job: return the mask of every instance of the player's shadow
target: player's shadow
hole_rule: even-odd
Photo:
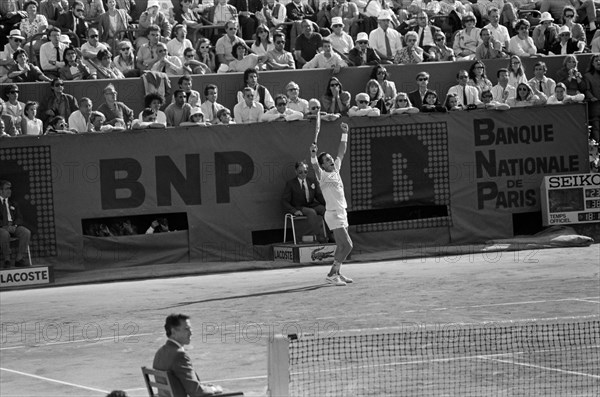
[[[328,284],[315,284],[317,285],[312,285],[294,288],[272,291],[267,291],[248,294],[213,298],[194,301],[183,302],[173,305],[167,307],[159,308],[161,310],[170,309],[183,306],[195,304],[230,300],[264,296],[282,294],[302,292],[311,291],[326,287],[332,287]],[[151,310],[157,310],[155,307]]]

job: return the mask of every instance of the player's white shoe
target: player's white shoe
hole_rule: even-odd
[[[347,277],[346,277],[340,273],[338,275],[340,279],[341,280],[346,283],[353,283],[353,280],[351,278]]]
[[[341,279],[339,275],[335,275],[331,276],[327,276],[326,278],[326,282],[329,284],[336,286],[344,286],[348,285]]]

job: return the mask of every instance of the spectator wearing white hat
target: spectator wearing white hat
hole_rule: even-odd
[[[558,32],[559,26],[554,23],[554,20],[549,12],[543,12],[540,18],[540,23],[534,29],[532,33],[532,38],[537,49],[537,52],[541,54],[548,54],[551,48],[555,43],[558,38]]]
[[[146,37],[148,33],[148,28],[154,25],[158,26],[160,30],[161,41],[166,42],[169,40],[172,27],[167,18],[159,9],[159,0],[149,0],[147,3],[147,8],[139,17],[139,28],[145,31],[136,40],[136,47],[139,47],[143,44],[147,43],[149,41]]]
[[[325,68],[332,70],[332,74],[336,74],[340,72],[341,68],[349,66],[345,62],[340,55],[334,52],[331,42],[328,37],[322,40],[322,45],[323,51],[315,55],[310,61],[303,65],[303,69]]]
[[[356,3],[345,0],[338,0],[335,5],[331,11],[332,17],[341,17],[343,22],[344,27],[343,28],[344,32],[348,33],[352,36],[356,36],[358,29],[359,10]],[[333,18],[332,21],[333,24]]]
[[[377,20],[379,27],[369,33],[369,45],[378,55],[382,60],[389,61],[393,61],[395,54],[402,49],[402,36],[397,31],[390,27],[392,19],[388,10],[382,10],[378,15]]]
[[[290,109],[301,112],[305,116],[309,110],[309,106],[308,101],[304,99],[299,97],[300,88],[298,84],[291,80],[286,86],[286,91],[288,99],[287,107]]]
[[[373,49],[369,47],[369,38],[366,32],[362,32],[358,33],[354,48],[350,50],[348,57],[350,66],[374,65],[382,63],[381,59]]]
[[[585,48],[585,42],[577,40],[571,37],[571,32],[568,26],[563,25],[559,29],[558,33],[559,41],[554,44],[551,48],[549,52],[550,55],[558,55],[575,54],[579,54],[583,52]]]
[[[380,116],[380,110],[369,105],[370,99],[368,93],[360,93],[355,96],[356,105],[350,108],[348,112],[349,117],[359,117],[363,116],[372,117],[376,117]]]
[[[343,30],[344,26],[344,23],[341,17],[333,17],[331,25],[333,31],[331,35],[327,37],[330,41],[332,45],[334,51],[344,57],[348,55],[350,51],[354,46],[353,40],[351,36]]]
[[[14,29],[10,31],[8,38],[8,44],[5,45],[4,50],[0,54],[0,82],[6,80],[9,71],[16,63],[13,57],[13,55],[18,49],[22,48],[22,44],[24,40],[20,30]]]
[[[210,125],[205,122],[205,118],[203,113],[201,109],[199,108],[193,108],[187,121],[181,123],[180,126],[206,126]]]

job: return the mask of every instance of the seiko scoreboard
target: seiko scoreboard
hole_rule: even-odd
[[[551,176],[546,176],[542,182],[541,191],[542,200],[541,202],[544,225],[569,224],[595,222],[600,222],[600,174],[596,173],[594,174],[583,174]]]

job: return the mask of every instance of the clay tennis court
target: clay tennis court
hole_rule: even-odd
[[[348,264],[343,271],[356,282],[346,287],[331,287],[323,283],[326,266],[312,266],[261,271],[242,272],[2,292],[0,296],[1,331],[0,358],[1,396],[102,396],[112,389],[124,389],[131,396],[147,396],[140,369],[144,365],[151,366],[154,352],[166,340],[162,326],[166,315],[174,311],[190,314],[194,329],[189,352],[202,381],[218,383],[228,389],[244,391],[247,396],[265,396],[267,383],[267,338],[278,333],[312,333],[319,331],[334,333],[344,330],[425,325],[554,319],[559,322],[597,320],[600,315],[600,245],[595,244],[588,247],[529,251],[477,253],[464,255]],[[581,378],[590,386],[576,395],[595,396],[600,389],[600,368],[595,364],[595,370],[570,374],[567,368],[551,368],[563,376]]]

